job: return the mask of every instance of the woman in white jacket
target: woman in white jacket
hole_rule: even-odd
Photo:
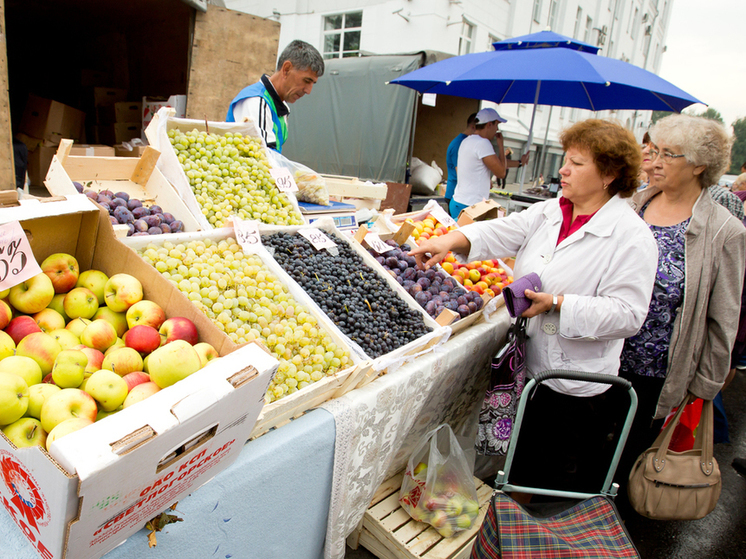
[[[411,252],[428,267],[442,260],[450,250],[469,261],[516,255],[515,278],[534,272],[541,277],[543,292],[525,291],[533,304],[522,316],[529,317],[526,368],[528,377],[551,368],[617,375],[623,340],[638,331],[646,316],[656,271],[658,249],[651,233],[625,200],[637,190],[641,156],[634,136],[617,123],[594,119],[577,123],[560,136],[566,153],[561,175],[562,196],[500,219],[472,224],[448,235],[428,240]],[[613,447],[608,440],[618,418],[609,413],[619,407],[612,399],[623,397],[606,385],[554,380],[543,383],[533,400],[530,411],[525,418],[510,481],[559,489],[597,491],[602,482]],[[586,450],[578,455],[573,438]]]

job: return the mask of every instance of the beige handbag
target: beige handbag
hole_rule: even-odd
[[[715,508],[721,491],[721,475],[717,462],[713,456],[713,435],[714,421],[712,401],[704,401],[693,450],[681,452],[669,451],[668,447],[686,404],[696,398],[690,394],[679,407],[675,416],[661,432],[651,448],[640,455],[630,473],[628,491],[630,503],[639,514],[652,519],[665,520],[692,520],[704,517]]]

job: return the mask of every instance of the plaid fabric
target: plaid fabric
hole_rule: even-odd
[[[612,558],[639,558],[637,551],[617,518],[615,509],[607,498],[599,496],[588,499],[557,515],[545,519],[534,518],[504,493],[496,492],[493,497],[488,512],[478,534],[472,549],[471,559],[522,559],[583,558],[591,559]]]

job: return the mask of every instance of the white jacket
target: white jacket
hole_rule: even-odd
[[[529,320],[526,365],[529,376],[546,370],[561,369],[617,375],[624,339],[637,333],[647,315],[658,264],[657,245],[649,228],[630,207],[626,200],[616,196],[608,202],[581,228],[557,245],[563,215],[557,199],[535,204],[526,210],[501,219],[475,223],[459,230],[472,242],[468,261],[516,255],[515,278],[535,271],[542,280],[542,292],[565,296],[560,312],[539,315]],[[575,381],[553,380],[545,383],[558,392],[578,396],[593,396],[605,391],[609,386]]]

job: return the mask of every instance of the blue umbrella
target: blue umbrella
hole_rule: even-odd
[[[700,101],[657,75],[622,61],[597,55],[597,48],[551,31],[544,31],[494,43],[495,51],[470,54],[449,58],[424,67],[391,81],[424,93],[440,94],[491,101],[497,103],[533,103],[534,107],[527,145],[531,147],[536,105],[565,106],[591,110],[622,109],[657,110],[680,112],[684,108]]]

